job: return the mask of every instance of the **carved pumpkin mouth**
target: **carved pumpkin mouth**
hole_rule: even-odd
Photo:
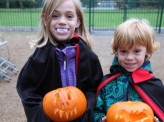
[[[130,113],[124,110],[119,111],[121,112],[117,112],[119,113],[115,115],[115,118],[121,121],[124,120],[126,121],[124,122],[126,122],[127,118],[128,120],[128,122],[150,122],[148,121],[152,118],[149,117],[150,114],[151,113],[146,110],[142,111],[138,112],[140,111],[136,111],[132,112],[134,111],[130,112]]]
[[[128,102],[119,102],[114,104],[108,109],[107,116],[107,122],[153,122],[154,120],[154,115],[152,109],[146,104],[142,102],[126,101]]]

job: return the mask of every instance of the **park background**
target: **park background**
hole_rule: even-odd
[[[151,59],[152,65],[153,70],[155,75],[164,81],[164,55],[164,30],[163,4],[163,0],[105,0],[82,0],[82,3],[85,17],[85,21],[88,29],[93,39],[93,49],[99,57],[103,70],[105,76],[109,71],[109,67],[112,61],[113,55],[111,55],[110,45],[113,37],[113,33],[116,26],[121,23],[127,19],[132,17],[137,18],[146,19],[150,21],[150,23],[154,29],[156,35],[155,39],[160,42],[161,46],[160,49],[155,52]],[[14,64],[19,71],[20,71],[23,66],[28,59],[28,57],[32,54],[34,50],[30,49],[29,41],[36,39],[41,7],[42,5],[42,0],[0,0],[0,40],[9,42],[8,44],[0,47],[0,56],[8,60]],[[25,116],[21,102],[16,91],[16,85],[18,74],[8,71],[8,75],[13,79],[10,82],[0,79],[0,122],[26,122]]]
[[[127,19],[134,17],[137,18],[145,19],[149,20],[151,24],[158,33],[160,33],[164,26],[164,18],[163,14],[164,4],[164,0],[81,0],[85,18],[86,25],[88,28],[89,32],[96,30],[100,31],[105,30],[113,30],[117,25],[121,23]],[[0,3],[0,30],[25,30],[36,31],[38,28],[39,21],[41,8],[44,0],[1,0]]]

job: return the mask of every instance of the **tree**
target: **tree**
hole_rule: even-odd
[[[17,3],[18,2],[19,3],[19,7],[22,8],[24,8],[23,3],[25,1],[34,1],[32,0],[4,0],[6,3],[6,8],[10,8],[11,7],[13,3]],[[16,5],[16,7],[17,7],[17,6]]]

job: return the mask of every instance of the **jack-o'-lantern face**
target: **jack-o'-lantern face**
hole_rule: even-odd
[[[146,103],[140,102],[136,102],[129,101],[125,102],[119,102],[114,104],[108,109],[107,116],[107,122],[154,122],[154,115],[152,110]]]
[[[48,117],[54,121],[71,121],[79,117],[85,112],[87,104],[86,99],[84,95],[80,90],[75,87],[69,86],[70,87],[61,88],[54,90],[48,93],[44,96],[43,103],[43,107],[45,112]]]

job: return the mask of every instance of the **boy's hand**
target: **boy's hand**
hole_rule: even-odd
[[[102,119],[102,122],[106,122],[106,117],[105,115]],[[155,120],[155,122],[156,122],[156,121]]]
[[[154,117],[154,122],[159,122],[159,119],[156,117]]]

